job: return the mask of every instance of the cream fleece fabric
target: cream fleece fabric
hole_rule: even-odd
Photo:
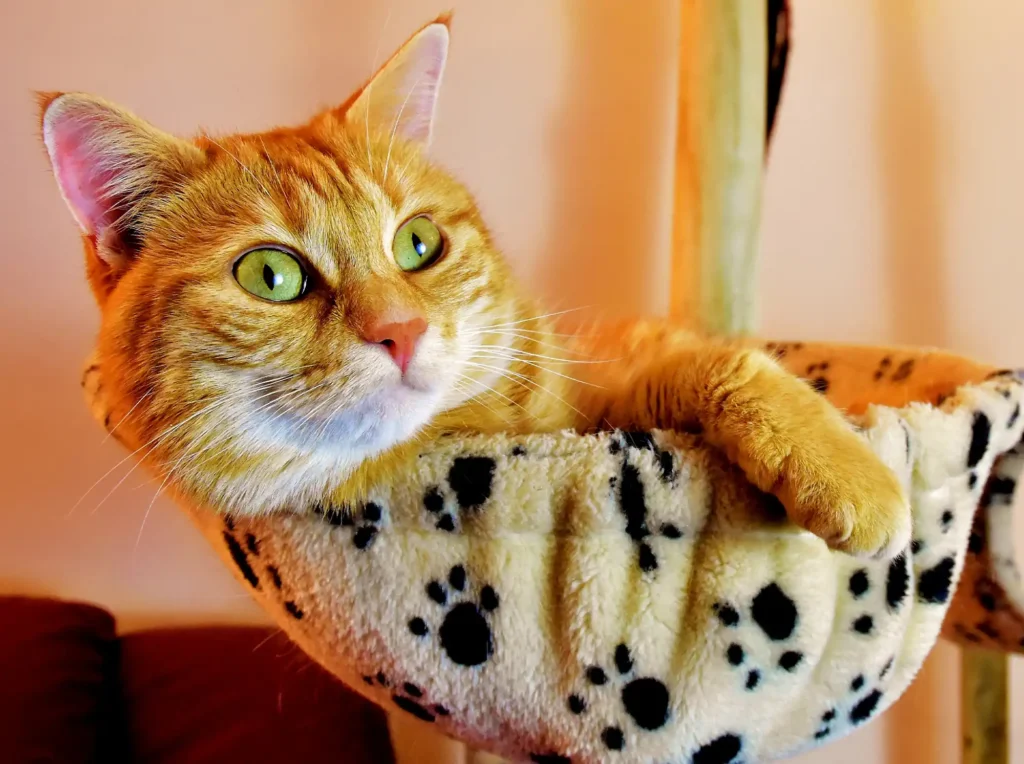
[[[757,762],[784,757],[838,738],[890,706],[913,679],[943,626],[967,555],[967,572],[945,631],[956,639],[1021,649],[1024,603],[1009,544],[1010,502],[1020,461],[1022,388],[1015,376],[1005,374],[962,389],[938,407],[916,403],[900,409],[873,406],[858,422],[866,439],[905,484],[912,498],[915,534],[912,548],[895,560],[865,561],[830,552],[820,540],[788,524],[775,500],[752,489],[721,456],[692,437],[660,432],[450,438],[438,442],[400,481],[376,487],[370,501],[356,506],[317,506],[255,520],[192,510],[193,519],[286,632],[329,670],[376,702],[431,724],[446,734],[515,760],[543,762]]]

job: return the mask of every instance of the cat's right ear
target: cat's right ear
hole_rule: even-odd
[[[38,95],[43,140],[62,195],[84,236],[112,279],[127,266],[143,240],[148,213],[155,201],[181,183],[192,167],[204,157],[196,146],[162,132],[126,111],[90,95],[48,93]]]
[[[439,92],[448,54],[451,14],[446,14],[421,29],[402,45],[352,100],[341,107],[345,119],[357,128],[373,129],[386,135],[397,136],[425,147],[430,144]]]

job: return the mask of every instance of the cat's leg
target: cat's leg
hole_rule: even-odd
[[[909,504],[895,475],[881,463],[838,411],[812,388],[780,367],[771,357],[756,349],[721,343],[676,338],[666,343],[605,394],[591,393],[588,407],[613,427],[701,429],[710,443],[722,449],[756,486],[779,497],[791,520],[826,540],[832,547],[857,555],[891,555],[907,547],[910,534]]]

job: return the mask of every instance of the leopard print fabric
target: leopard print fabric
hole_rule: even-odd
[[[1020,649],[1023,603],[1006,540],[1010,501],[1021,459],[1023,389],[1015,375],[998,374],[947,396],[940,406],[870,407],[856,421],[868,442],[904,483],[912,498],[916,541],[896,560],[863,561],[829,551],[819,539],[789,525],[775,500],[752,489],[732,467],[693,436],[656,432],[449,438],[439,442],[397,483],[379,486],[362,505],[297,507],[295,513],[254,519],[189,509],[195,521],[257,599],[297,643],[335,674],[376,702],[412,716],[476,746],[517,760],[547,762],[683,762],[707,764],[778,759],[841,737],[887,708],[909,685],[944,625],[953,638]],[[86,377],[98,419],[104,420],[99,369]]]

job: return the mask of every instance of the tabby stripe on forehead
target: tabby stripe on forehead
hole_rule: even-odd
[[[300,183],[312,191],[314,195],[323,200],[331,198],[337,189],[330,187],[336,185],[332,180],[329,173],[325,172],[319,160],[308,161],[295,161],[290,164],[287,171],[293,181]],[[289,200],[296,203],[301,208],[302,195],[292,195]]]
[[[282,190],[282,196],[280,201],[276,206],[276,210],[282,215],[284,226],[291,232],[303,238],[307,233],[309,205],[306,201],[307,192],[319,196],[316,188],[307,183],[292,172],[290,166],[280,172],[281,181],[277,184]]]
[[[346,164],[338,161],[336,153],[327,145],[317,137],[308,135],[303,137],[305,143],[319,160],[327,169],[339,192],[343,194],[351,194],[357,185]]]

